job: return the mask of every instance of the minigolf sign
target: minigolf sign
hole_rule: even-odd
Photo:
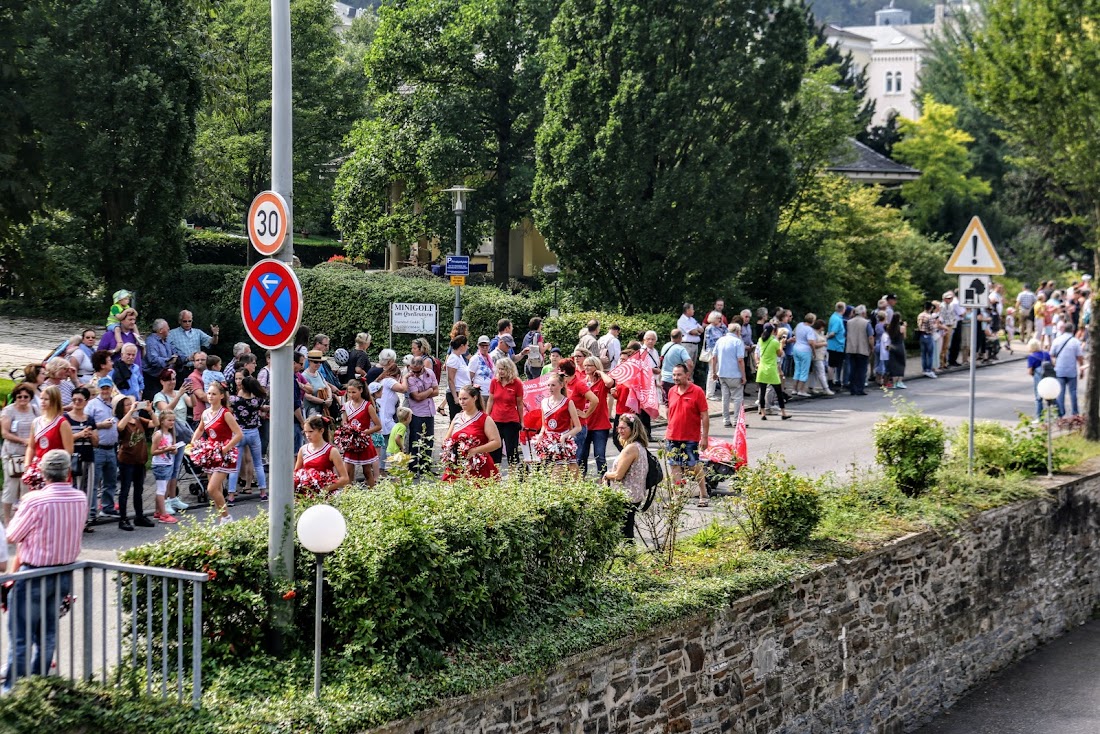
[[[944,269],[944,273],[964,275],[970,274],[989,275],[1002,275],[1007,272],[979,218],[974,215]]]
[[[241,314],[247,333],[259,347],[270,350],[280,348],[293,339],[302,321],[302,293],[300,283],[289,265],[277,260],[265,259],[255,265],[246,276],[241,295]]]

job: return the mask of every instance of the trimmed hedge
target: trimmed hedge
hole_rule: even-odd
[[[542,329],[546,339],[549,343],[571,350],[579,341],[579,332],[592,318],[600,322],[600,335],[606,334],[611,324],[617,324],[621,327],[620,342],[624,346],[632,340],[636,339],[639,333],[648,330],[656,331],[658,337],[657,344],[658,349],[669,340],[669,334],[676,325],[678,314],[638,314],[627,316],[602,312],[591,311],[564,314],[558,317],[544,319]],[[515,331],[522,334],[525,330],[524,326],[517,325]]]
[[[368,660],[387,653],[411,666],[419,660],[436,659],[440,652],[465,637],[497,627],[517,614],[583,589],[608,565],[619,543],[627,503],[621,492],[590,482],[563,482],[540,472],[523,480],[478,487],[465,483],[426,482],[412,486],[389,485],[370,491],[354,487],[332,500],[348,521],[348,536],[326,562],[327,643],[352,659]],[[257,653],[275,621],[267,600],[290,591],[272,587],[267,574],[267,517],[263,514],[218,528],[210,524],[185,526],[160,541],[122,553],[125,562],[207,572],[211,579],[204,589],[204,628],[208,652],[218,658]],[[315,600],[311,554],[299,548],[296,554],[295,623],[300,629],[310,629]]]
[[[244,266],[248,261],[249,241],[244,237],[216,231],[186,229],[185,234],[185,244],[189,263],[197,265],[231,265]],[[345,255],[345,250],[341,245],[321,244],[310,244],[306,242],[295,242],[294,253],[304,266],[311,267],[327,261],[332,255]],[[260,257],[254,254],[254,260]]]

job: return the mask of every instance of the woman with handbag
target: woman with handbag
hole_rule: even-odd
[[[647,492],[646,481],[649,466],[647,454],[648,435],[639,417],[633,414],[622,414],[616,429],[617,435],[623,447],[614,464],[614,469],[605,473],[603,477],[608,484],[621,490],[628,498],[631,503],[624,521],[623,531],[624,537],[632,540],[634,536],[634,519],[636,510],[645,500]]]
[[[0,452],[2,459],[4,482],[2,501],[3,520],[5,525],[10,522],[13,512],[13,506],[19,501],[23,488],[21,477],[23,473],[26,449],[30,441],[33,422],[38,415],[38,411],[32,403],[36,390],[33,384],[24,382],[16,386],[12,391],[11,395],[13,402],[0,411],[0,426],[2,430],[3,443]]]
[[[86,496],[91,496],[94,486],[94,449],[98,444],[98,433],[95,427],[95,421],[84,412],[90,397],[90,391],[84,387],[77,387],[71,395],[72,408],[64,415],[73,432],[74,446],[72,475],[74,486],[84,492]],[[84,533],[95,532],[90,524],[85,524]]]

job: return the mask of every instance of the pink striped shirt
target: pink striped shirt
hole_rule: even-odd
[[[53,566],[73,563],[79,555],[83,530],[87,513],[87,498],[83,493],[64,483],[54,483],[24,496],[20,508],[9,525],[7,533],[9,542],[19,543],[19,556],[22,563],[34,566]]]

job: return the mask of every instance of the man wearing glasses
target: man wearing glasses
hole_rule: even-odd
[[[178,355],[193,355],[197,352],[207,349],[210,345],[218,343],[219,329],[218,325],[211,325],[211,334],[206,333],[200,329],[193,327],[193,313],[187,310],[182,310],[179,315],[179,326],[171,330],[168,334],[168,341]],[[190,357],[187,357],[188,361],[183,364],[186,369],[177,369],[177,376],[186,376],[193,369],[194,365]]]

